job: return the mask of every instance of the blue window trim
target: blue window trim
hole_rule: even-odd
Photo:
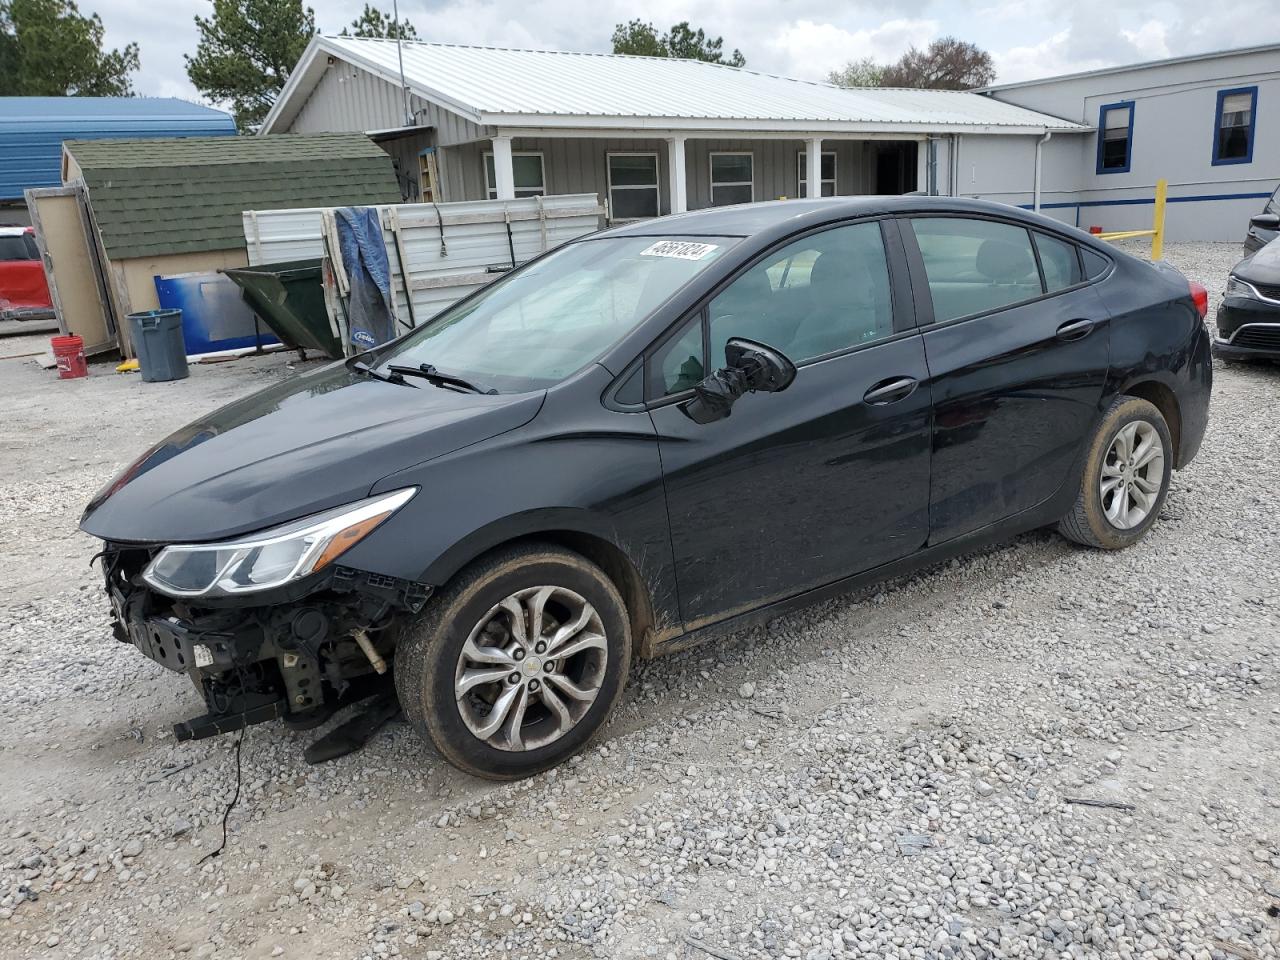
[[[1130,100],[1101,105],[1099,111],[1097,142],[1096,173],[1100,175],[1126,173],[1130,172],[1132,159],[1134,118],[1136,112],[1135,107],[1135,101]],[[1110,110],[1129,109],[1129,119],[1127,133],[1125,162],[1123,167],[1103,168],[1104,135],[1106,115]]]
[[[1212,166],[1223,165],[1245,164],[1252,163],[1257,117],[1258,86],[1253,86],[1218,90],[1217,95],[1213,127]],[[1227,96],[1246,93],[1251,95],[1250,120],[1248,131],[1248,146],[1246,156],[1237,158],[1220,158],[1219,152],[1223,102]]]

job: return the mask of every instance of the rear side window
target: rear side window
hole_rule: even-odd
[[[1044,234],[1034,233],[1034,240],[1039,256],[1045,284],[1045,292],[1050,293],[1070,287],[1081,282],[1083,278],[1077,248],[1074,244]]]
[[[1106,258],[1086,247],[1082,247],[1081,251],[1085,277],[1091,280],[1105,272],[1110,263]]]
[[[935,321],[940,322],[989,311],[1039,297],[1043,293],[1030,234],[1025,228],[993,221],[948,217],[944,218],[915,218],[910,221],[920,250],[933,302]]]
[[[33,239],[25,233],[17,236],[0,236],[0,261],[17,261],[38,259],[38,252]]]

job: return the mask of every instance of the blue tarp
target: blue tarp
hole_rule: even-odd
[[[372,207],[343,207],[336,212],[336,221],[340,251],[350,283],[348,319],[350,341],[360,350],[365,350],[392,339],[395,335],[394,304],[390,283],[390,269],[377,210]]]

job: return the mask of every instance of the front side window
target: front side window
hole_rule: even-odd
[[[1130,102],[1102,106],[1100,110],[1098,135],[1099,139],[1097,166],[1097,173],[1121,173],[1130,171],[1131,157],[1134,103]]]
[[[39,254],[33,238],[25,232],[17,235],[0,235],[0,261],[22,261],[39,259]]]
[[[821,158],[821,197],[832,197],[836,195],[836,153],[824,151]],[[799,152],[798,157],[798,188],[797,195],[802,198],[808,196],[807,185],[807,152]]]
[[[513,156],[513,172],[516,198],[523,198],[546,195],[542,153],[532,152],[515,152]],[[496,173],[493,153],[486,153],[484,157],[485,163],[487,195],[489,199],[497,199]]]
[[[711,365],[715,368],[725,365],[724,345],[732,337],[743,337],[768,344],[786,354],[793,362],[800,363],[893,335],[893,320],[887,259],[878,221],[846,225],[803,237],[766,256],[711,301],[708,308]]]
[[[743,152],[718,152],[710,154],[710,163],[711,205],[716,206],[753,202],[754,198],[753,177],[753,154]]]
[[[1257,87],[1218,91],[1213,164],[1248,163],[1252,161],[1257,93]]]
[[[1038,297],[1043,293],[1030,235],[1025,228],[1000,222],[953,217],[923,218],[910,219],[920,251],[933,303],[935,323],[993,310]]]
[[[439,314],[379,358],[379,364],[415,366],[428,362],[439,370],[504,393],[548,388],[586,366],[638,325],[673,294],[725,254],[738,240],[723,237],[663,238],[653,236],[602,238],[571,243],[493,283],[479,294]]]
[[[653,399],[689,391],[708,375],[705,351],[703,315],[699,314],[657,348],[649,357],[646,366],[649,373],[648,396]]]
[[[610,218],[614,221],[622,221],[658,217],[659,211],[658,158],[655,153],[629,154],[609,154],[607,160],[608,167],[609,205]]]

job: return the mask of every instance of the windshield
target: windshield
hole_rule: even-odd
[[[440,371],[501,392],[520,392],[553,386],[593,361],[684,285],[722,256],[738,239],[717,237],[664,238],[650,237],[603,238],[571,243],[493,284],[472,299],[433,318],[380,359],[379,367],[429,364]]]

